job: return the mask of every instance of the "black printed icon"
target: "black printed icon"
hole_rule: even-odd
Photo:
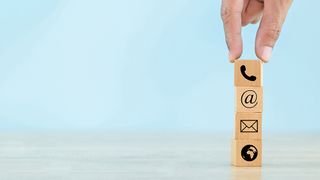
[[[240,132],[243,133],[257,133],[258,131],[258,120],[240,120]]]
[[[249,108],[253,108],[258,104],[258,100],[257,93],[253,90],[248,90],[244,92],[241,96],[241,102],[244,107]]]
[[[256,147],[250,144],[245,146],[244,146],[241,151],[241,155],[244,160],[248,161],[252,161],[256,159],[258,155],[258,151]]]
[[[255,81],[257,79],[256,76],[250,75],[252,76],[248,76],[246,73],[246,66],[244,65],[243,64],[240,68],[241,73],[244,78],[250,81]]]

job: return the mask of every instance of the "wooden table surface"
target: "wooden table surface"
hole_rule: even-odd
[[[0,134],[0,180],[59,180],[63,179],[72,180],[81,180],[85,179],[92,180],[100,179],[115,180],[155,180],[160,179],[189,180],[240,179],[249,180],[270,179],[274,180],[279,179],[320,179],[320,134],[298,135],[289,134],[275,135],[264,137],[263,144],[263,168],[238,168],[230,166],[230,158],[231,136],[227,134],[88,134]]]

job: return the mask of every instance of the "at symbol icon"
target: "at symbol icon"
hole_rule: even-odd
[[[248,90],[244,92],[241,96],[241,102],[244,107],[249,108],[253,108],[258,104],[257,100],[258,101],[257,93],[255,91],[251,90]]]

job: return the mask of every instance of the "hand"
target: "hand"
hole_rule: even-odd
[[[283,24],[287,14],[289,8],[293,0],[222,0],[221,14],[224,25],[225,36],[229,51],[229,59],[232,63],[241,56],[242,52],[242,47],[241,26],[245,26],[250,23],[254,24],[261,21],[259,28],[257,32],[255,46],[255,50],[257,57],[261,59],[262,61],[267,62],[271,56],[273,48],[280,34],[281,28]]]

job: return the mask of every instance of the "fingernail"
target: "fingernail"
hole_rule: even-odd
[[[261,58],[263,58],[261,60],[265,62],[268,62],[272,54],[272,47],[266,46],[264,46],[262,52]]]

